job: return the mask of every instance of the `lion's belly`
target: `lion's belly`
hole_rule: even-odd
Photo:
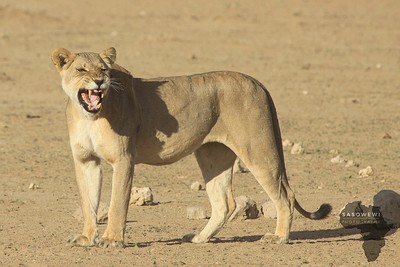
[[[163,165],[172,163],[177,161],[195,151],[202,143],[202,138],[195,138],[190,140],[186,139],[182,139],[178,137],[171,137],[162,141],[161,141],[150,144],[145,147],[137,147],[135,162],[137,164],[141,163],[153,165]]]
[[[172,116],[165,121],[159,123],[157,127],[152,127],[148,125],[142,128],[138,136],[136,148],[136,162],[154,165],[162,165],[174,162],[192,153],[199,147],[200,147],[207,138],[217,119],[215,115],[208,108],[205,112],[201,113],[197,112],[186,112]]]

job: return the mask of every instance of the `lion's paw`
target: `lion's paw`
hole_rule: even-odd
[[[107,247],[116,248],[124,248],[125,246],[124,242],[121,240],[115,240],[106,238],[103,238],[98,242],[98,246],[102,248],[109,248]]]
[[[192,233],[186,235],[182,238],[182,242],[200,243],[204,243],[208,242],[208,239],[202,238],[198,235],[196,235]]]
[[[95,240],[91,241],[89,238],[83,235],[77,235],[77,236],[68,240],[68,245],[74,246],[78,246],[85,247],[94,246],[95,244]]]
[[[286,244],[288,243],[288,239],[280,237],[274,234],[266,233],[261,239],[262,242],[277,244]]]

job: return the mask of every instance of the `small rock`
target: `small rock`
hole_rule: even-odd
[[[347,101],[350,103],[354,104],[358,104],[362,101],[358,98],[349,98]]]
[[[335,163],[343,163],[347,161],[342,157],[339,155],[338,155],[330,160],[332,161],[330,162]]]
[[[358,164],[352,160],[348,160],[345,165],[346,168],[351,167],[357,167],[360,165]]]
[[[294,144],[290,152],[291,154],[296,155],[302,154],[304,153],[304,149],[301,144],[302,143],[294,143]]]
[[[206,211],[204,207],[198,206],[194,206],[190,207],[187,207],[187,218],[190,219],[205,219],[207,218],[206,213]]]
[[[234,164],[233,171],[235,173],[248,173],[249,171],[249,170],[242,161],[238,158],[237,158]]]
[[[282,142],[283,147],[291,147],[295,144],[293,142],[288,139],[286,139],[283,141]]]
[[[98,222],[99,223],[106,223],[108,220],[108,216],[109,206],[108,204],[104,202],[100,202],[97,214]]]
[[[26,118],[30,119],[34,119],[41,118],[41,116],[40,115],[36,115],[28,114],[27,113]]]
[[[0,72],[0,81],[10,81],[13,79],[5,72]]]
[[[108,216],[109,206],[107,203],[101,201],[99,204],[97,215],[97,222],[100,223],[104,223],[108,220]],[[72,216],[79,221],[83,221],[82,209],[80,207],[76,209]]]
[[[400,226],[400,195],[397,193],[391,190],[382,190],[375,195],[373,199],[373,205],[380,208],[381,213],[383,218],[387,224],[396,224]]]
[[[235,210],[230,217],[229,220],[230,221],[237,219],[245,219],[243,220],[250,219],[256,219],[259,215],[259,211],[257,208],[256,202],[249,197],[247,196],[240,196],[235,198],[236,206]]]
[[[337,155],[339,153],[338,150],[335,149],[331,149],[329,152],[329,154],[336,154]]]
[[[191,190],[195,191],[199,191],[203,188],[202,187],[201,183],[196,181],[197,182],[193,182],[190,187],[191,189]]]
[[[361,169],[358,174],[362,177],[366,177],[374,175],[374,171],[371,166],[366,167],[365,169]]]
[[[277,217],[277,212],[275,204],[274,205],[273,201],[268,201],[263,204],[262,203],[261,210],[262,214],[267,218],[276,219]]]
[[[386,133],[381,137],[384,139],[391,139],[392,138],[390,134]]]
[[[339,101],[343,104],[348,104],[346,103],[353,104],[360,104],[361,100],[358,98],[352,97],[348,97],[350,98],[342,99]]]
[[[130,205],[142,206],[145,205],[152,205],[156,204],[153,202],[153,196],[151,188],[147,187],[140,188],[134,187],[132,187],[131,192],[130,201]]]
[[[29,189],[33,190],[38,189],[40,189],[40,186],[34,183],[32,183],[29,185]]]

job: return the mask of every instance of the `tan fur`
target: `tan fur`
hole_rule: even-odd
[[[194,152],[206,183],[206,188],[212,208],[211,218],[203,230],[197,235],[191,234],[185,236],[183,240],[197,243],[206,242],[218,232],[235,209],[235,204],[232,189],[232,167],[237,156],[243,161],[276,205],[278,214],[277,226],[274,234],[266,234],[264,239],[277,243],[288,242],[294,207],[299,206],[301,214],[316,219],[327,216],[328,210],[312,214],[302,210],[289,186],[286,175],[279,127],[275,108],[268,92],[257,80],[243,74],[232,72],[215,72],[186,76],[151,79],[133,78],[129,72],[114,63],[116,55],[115,48],[110,48],[99,54],[93,53],[82,53],[74,54],[63,48],[53,51],[52,60],[61,76],[63,89],[70,98],[66,111],[71,146],[73,154],[85,223],[82,234],[70,240],[73,245],[88,246],[97,244],[104,247],[111,246],[123,246],[125,225],[135,164],[141,163],[155,165],[160,165],[172,163]],[[113,166],[112,190],[108,224],[102,238],[98,240],[97,224],[96,219],[102,180],[100,168],[100,158]],[[104,82],[98,88],[104,94],[99,112],[89,112],[83,108],[77,96],[79,89],[96,90],[95,80]]]

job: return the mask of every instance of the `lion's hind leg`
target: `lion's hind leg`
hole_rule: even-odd
[[[290,230],[295,206],[295,196],[288,183],[287,177],[279,158],[266,155],[264,155],[263,160],[258,161],[252,161],[248,163],[245,163],[261,186],[267,193],[270,198],[275,204],[277,212],[277,226],[274,234],[267,233],[263,238],[263,241],[280,244],[281,243],[288,243]],[[274,155],[270,151],[268,155]]]
[[[219,231],[233,212],[236,206],[232,191],[232,170],[236,155],[226,146],[220,143],[209,143],[200,147],[195,153],[196,158],[200,167],[202,174],[206,184],[206,189],[210,202],[212,210],[210,219],[204,229],[197,235],[189,234],[184,237],[183,240],[195,243],[202,243],[206,242]]]

